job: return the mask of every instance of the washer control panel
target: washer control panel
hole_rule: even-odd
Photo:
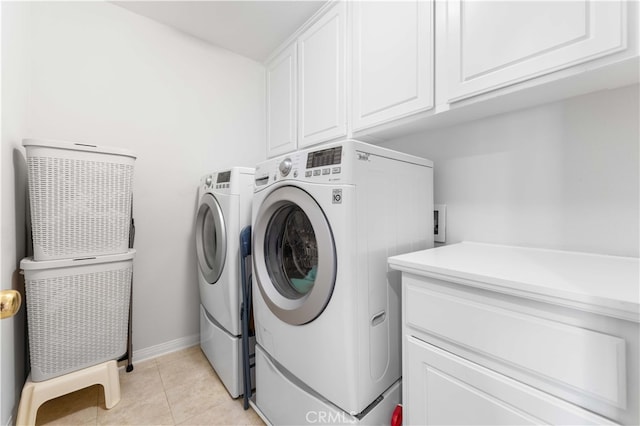
[[[342,171],[340,165],[342,161],[342,146],[339,146],[331,148],[307,153],[305,177],[324,176],[338,174]]]
[[[339,147],[335,147],[307,153],[307,157],[306,168],[309,169],[340,164],[342,159],[342,146],[337,146]]]
[[[343,179],[344,170],[342,165],[343,157],[343,148],[342,145],[314,151],[292,153],[283,158],[273,160],[258,166],[255,175],[255,181],[256,187],[261,187],[285,179],[291,179],[302,180],[312,182],[337,182]]]

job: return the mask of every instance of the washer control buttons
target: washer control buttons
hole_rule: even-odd
[[[312,175],[312,171],[308,170],[310,171],[305,171],[305,177],[311,177]]]
[[[332,172],[334,174],[342,173],[341,172],[341,167],[333,167]]]
[[[282,176],[287,176],[291,170],[292,166],[292,162],[290,158],[287,157],[281,162],[279,166],[279,170]]]
[[[319,169],[317,169],[313,171],[313,176],[319,176],[321,174],[321,170]]]
[[[298,176],[298,171],[296,170],[294,170],[293,175],[294,178],[297,178]]]
[[[322,175],[326,175],[330,174],[331,170],[330,168],[325,168],[323,169],[322,170]]]

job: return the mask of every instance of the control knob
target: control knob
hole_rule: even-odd
[[[292,162],[290,158],[286,158],[280,163],[279,168],[279,170],[282,176],[287,176],[291,170],[292,168]]]
[[[206,186],[209,187],[212,185],[212,178],[211,176],[207,176],[206,180],[205,181]]]

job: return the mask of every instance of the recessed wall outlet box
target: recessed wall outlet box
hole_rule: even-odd
[[[434,205],[434,241],[443,243],[445,242],[446,220],[446,205]]]

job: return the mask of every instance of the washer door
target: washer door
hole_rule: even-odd
[[[301,325],[312,321],[320,315],[330,300],[335,283],[336,273],[336,260],[334,240],[330,226],[320,206],[306,191],[294,186],[285,186],[275,190],[266,197],[257,214],[254,226],[253,256],[258,285],[263,298],[270,309],[279,319],[293,325]]]
[[[200,269],[204,277],[208,283],[213,284],[217,282],[221,275],[225,262],[227,248],[225,220],[219,204],[212,194],[206,192],[201,199],[196,221],[196,242],[197,256]]]

